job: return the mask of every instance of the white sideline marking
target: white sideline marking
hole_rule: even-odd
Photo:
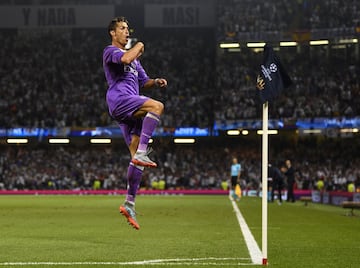
[[[250,230],[238,207],[235,201],[230,197],[229,197],[231,201],[233,207],[243,235],[250,255],[253,264],[260,265],[262,264],[262,260],[263,258],[262,253]]]
[[[88,266],[93,265],[115,265],[122,266],[137,265],[135,266],[144,265],[159,265],[170,266],[174,265],[203,266],[227,266],[240,265],[238,266],[247,265],[254,265],[250,263],[244,261],[250,261],[250,258],[223,258],[209,257],[207,258],[200,258],[168,259],[159,259],[139,261],[127,262],[8,262],[0,263],[0,266],[38,266],[36,265],[49,266],[61,265],[64,266],[79,266],[84,265]],[[223,261],[221,262],[215,262],[217,261]]]

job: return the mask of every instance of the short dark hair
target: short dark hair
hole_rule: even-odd
[[[115,31],[116,27],[118,22],[124,22],[128,24],[129,24],[128,20],[123,16],[119,16],[121,17],[116,17],[113,19],[111,21],[108,26],[108,33],[110,37],[111,39],[112,37],[110,33],[111,31]]]

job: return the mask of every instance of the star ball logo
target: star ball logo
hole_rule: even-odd
[[[275,63],[271,63],[269,67],[270,71],[274,73],[277,71],[277,65]]]
[[[269,80],[270,81],[272,81],[271,74],[272,73],[278,72],[277,71],[278,69],[276,64],[275,63],[271,63],[268,68],[263,65],[261,65],[261,70],[265,78]]]

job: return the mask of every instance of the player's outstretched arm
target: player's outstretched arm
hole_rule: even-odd
[[[121,58],[121,62],[125,64],[129,64],[136,59],[142,55],[144,51],[144,44],[141,42],[137,42],[132,48],[125,52]]]
[[[143,88],[145,89],[155,87],[163,88],[167,86],[167,80],[163,78],[157,78],[153,79],[149,79],[144,85]]]

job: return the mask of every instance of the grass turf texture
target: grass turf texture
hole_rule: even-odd
[[[234,264],[241,263],[243,267],[251,266],[248,252],[230,202],[226,196],[139,196],[137,200],[137,208],[142,215],[137,216],[141,229],[137,231],[128,226],[124,217],[119,214],[118,207],[123,200],[123,196],[0,196],[0,263],[9,262],[117,262],[121,263],[146,260],[165,259],[215,258],[188,262],[182,261],[168,262],[155,265],[141,263],[141,267],[162,267],[166,266],[185,267],[206,267],[217,263],[219,267],[239,267]],[[269,204],[268,255],[269,267],[358,267],[360,262],[359,254],[360,244],[360,217],[352,217],[344,216],[346,211],[338,207],[310,204],[306,207],[300,202],[293,204],[288,202],[279,207],[276,203]],[[243,215],[261,249],[261,200],[257,198],[243,198],[238,204]],[[70,266],[52,265],[49,267],[70,267]],[[122,267],[137,266],[132,264],[122,265]],[[104,267],[121,267],[113,264]],[[239,258],[234,260],[221,258]]]

